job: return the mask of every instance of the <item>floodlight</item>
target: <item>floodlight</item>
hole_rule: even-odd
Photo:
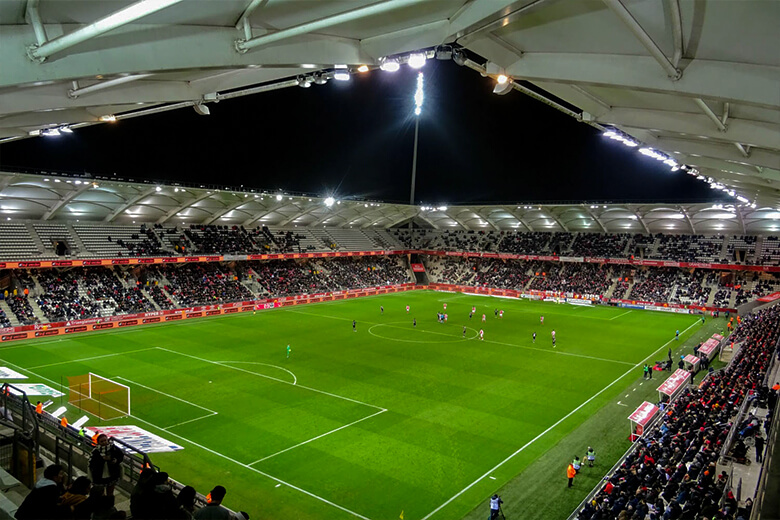
[[[350,75],[348,72],[344,71],[338,71],[340,72],[336,72],[333,76],[335,80],[342,81],[349,81],[350,79]]]
[[[49,137],[58,137],[61,135],[59,130],[55,128],[51,128],[53,129],[49,129],[42,131],[41,135]]]
[[[155,189],[156,192],[159,192],[163,189],[159,186],[158,185]]]
[[[506,83],[508,81],[508,77],[506,75],[502,74],[499,74],[497,78],[497,83],[502,85]]]
[[[210,115],[210,111],[208,107],[207,106],[203,104],[198,103],[192,106],[195,112],[199,115],[204,116]]]
[[[450,60],[452,57],[453,51],[451,46],[447,45],[443,45],[435,48],[435,58],[438,60]]]
[[[358,72],[364,73],[369,71],[369,67],[368,66],[364,64],[365,65],[360,65],[357,69]]]
[[[323,85],[327,83],[328,79],[326,76],[321,73],[317,73],[315,74],[314,75],[314,83],[319,85]]]
[[[283,197],[281,194],[277,194],[276,196],[276,200],[278,201],[282,201]]]
[[[301,75],[296,78],[297,83],[299,87],[304,88],[308,88],[310,87],[312,82],[312,78]]]
[[[73,130],[70,128],[66,126],[64,126],[59,129],[59,131],[65,133],[73,133]]]
[[[464,66],[468,58],[464,50],[458,48],[452,49],[452,58],[455,63],[460,66]]]
[[[511,81],[507,81],[503,84],[497,83],[493,89],[493,93],[499,95],[505,95],[513,90],[513,84]]]
[[[112,114],[110,114],[106,115],[100,116],[100,121],[107,122],[115,122],[116,120],[116,116]]]
[[[380,65],[380,69],[384,71],[390,72],[394,72],[400,70],[400,65],[397,59],[393,58],[385,58]]]
[[[421,109],[423,105],[424,100],[423,83],[423,73],[419,72],[417,78],[417,85],[414,96],[415,108],[414,112],[418,117],[421,113]]]
[[[422,68],[425,64],[427,60],[425,53],[413,53],[409,55],[407,63],[412,68],[417,69]]]
[[[324,201],[324,202],[327,207],[331,207],[335,202],[335,199],[332,197],[327,197]]]

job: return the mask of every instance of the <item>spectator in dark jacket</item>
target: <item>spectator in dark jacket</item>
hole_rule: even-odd
[[[113,495],[114,488],[121,475],[121,463],[124,457],[123,451],[113,444],[112,440],[105,434],[100,434],[97,439],[97,445],[93,451],[89,463],[89,469],[95,486],[100,486],[105,487],[108,495]]]
[[[59,506],[59,500],[63,490],[63,486],[66,476],[61,465],[55,464],[46,468],[42,477],[35,485],[20,506],[15,515],[16,520],[35,519],[48,519],[61,518],[62,516]]]

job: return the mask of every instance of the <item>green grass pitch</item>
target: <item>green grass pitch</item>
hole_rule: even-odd
[[[642,363],[666,358],[668,346],[688,354],[691,343],[711,334],[719,324],[710,320],[703,326],[695,316],[602,307],[589,307],[422,291],[416,291],[137,328],[0,346],[0,364],[28,374],[30,380],[58,387],[62,378],[91,372],[128,384],[132,392],[132,415],[102,424],[135,424],[186,448],[181,452],[151,455],[153,460],[176,479],[205,493],[218,483],[228,487],[227,507],[250,512],[253,519],[398,519],[403,510],[405,520],[480,518],[488,514],[485,499],[498,490],[505,497],[505,511],[516,518],[564,519],[627,447],[628,415],[644,398],[657,399],[658,380],[646,385],[641,379]],[[583,455],[589,444],[598,452],[597,467],[576,477],[574,490],[566,490],[565,469],[573,455]],[[448,323],[437,324],[436,315],[447,302]],[[550,330],[557,331],[557,347],[552,348]],[[505,310],[504,318],[494,318],[494,308]],[[680,341],[673,340],[676,328],[683,332]],[[71,422],[79,417],[75,409],[68,414]],[[470,321],[468,315],[473,305],[478,311]],[[485,332],[483,342],[476,337],[481,327]]]

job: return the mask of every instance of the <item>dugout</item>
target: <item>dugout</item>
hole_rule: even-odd
[[[691,377],[691,373],[683,369],[678,369],[658,387],[659,396],[659,400],[666,400],[665,395],[669,401],[673,400],[682,389]]]
[[[656,419],[658,415],[659,408],[646,400],[628,417],[630,426],[630,440],[633,442],[640,438],[644,433]]]

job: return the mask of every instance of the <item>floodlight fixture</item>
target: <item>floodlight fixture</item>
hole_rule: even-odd
[[[41,132],[41,135],[48,137],[58,137],[61,135],[59,130],[56,128],[50,128],[52,129],[48,129]]]
[[[497,82],[492,92],[497,95],[505,95],[513,90],[513,82],[508,79],[503,83]]]
[[[420,116],[424,100],[424,96],[423,85],[424,85],[423,74],[424,73],[420,72],[417,77],[417,85],[414,96],[415,109],[414,111],[415,115]]]
[[[309,88],[314,80],[310,77],[309,77],[301,75],[296,78],[297,83],[299,87],[304,88]]]
[[[407,63],[411,68],[417,69],[422,68],[425,64],[427,60],[426,55],[423,51],[419,53],[413,53],[409,55]]]
[[[160,192],[162,189],[163,188],[159,186],[158,185],[155,189],[156,192]]]
[[[381,62],[380,69],[387,72],[395,72],[400,69],[400,65],[398,60],[394,58],[384,58]]]
[[[65,133],[73,133],[73,131],[70,127],[64,126],[59,129],[59,131]]]
[[[282,201],[283,199],[283,198],[282,194],[277,194],[276,196],[276,200],[278,201]]]
[[[335,203],[335,199],[332,197],[327,197],[324,201],[324,203],[327,207],[331,207]]]
[[[334,79],[340,81],[349,81],[350,79],[350,75],[348,71],[336,71],[333,76]]]
[[[506,83],[507,82],[509,78],[504,74],[499,74],[497,77],[497,83],[502,85]]]
[[[314,73],[314,83],[319,85],[323,85],[327,83],[328,79],[324,74],[320,73],[316,73],[315,75]]]
[[[464,66],[468,59],[468,58],[464,50],[459,48],[454,48],[452,51],[452,59],[456,64],[460,66]]]
[[[360,65],[357,69],[358,72],[363,73],[364,73],[369,71],[369,67],[367,65],[363,64],[364,65]]]
[[[106,115],[100,116],[100,121],[105,122],[116,122],[116,116],[112,114],[108,114]]]

